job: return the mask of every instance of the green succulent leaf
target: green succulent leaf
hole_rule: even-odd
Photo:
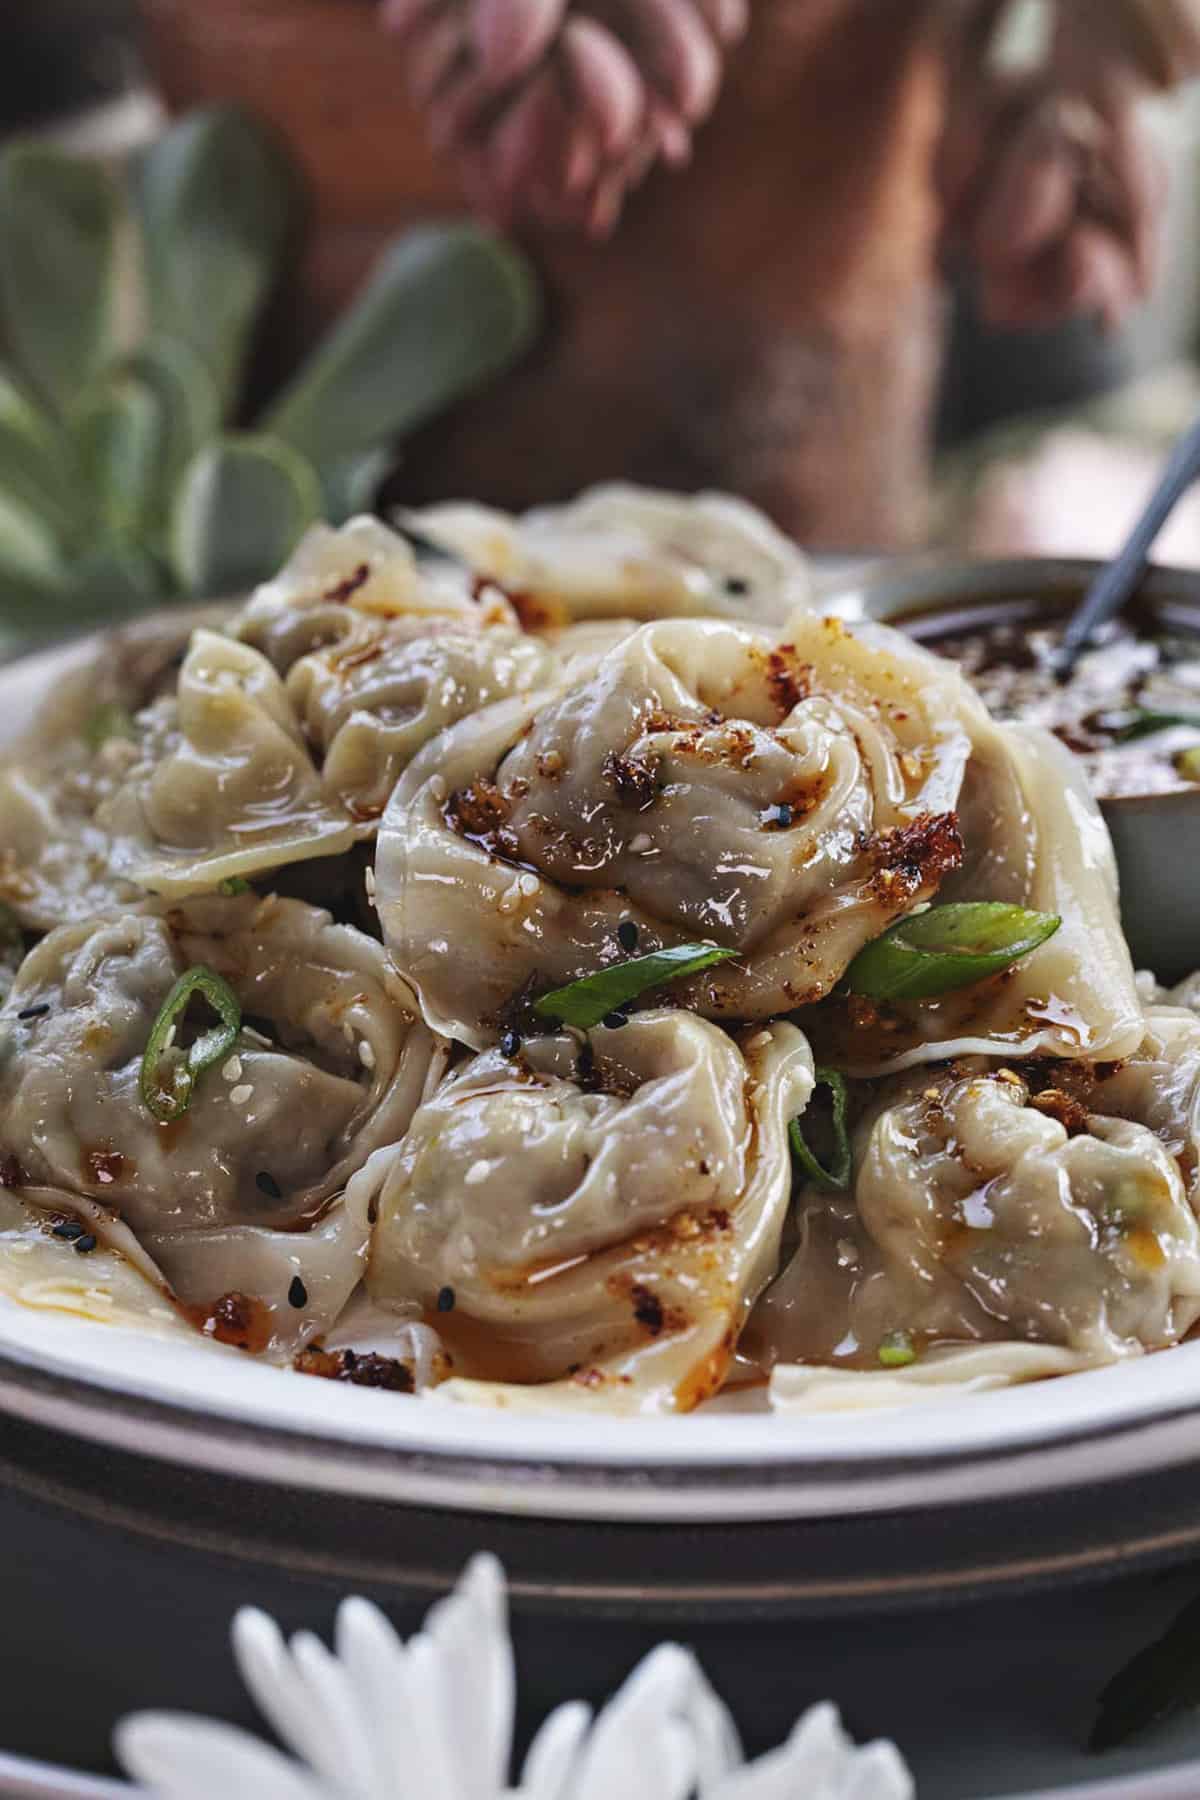
[[[97,384],[84,396],[71,420],[72,434],[85,480],[93,496],[105,536],[118,540],[136,540],[150,517],[161,472],[164,425],[162,405],[155,389],[136,375],[119,373]]]
[[[513,246],[474,226],[436,224],[407,232],[380,261],[360,296],[267,414],[263,426],[301,451],[323,472],[353,452],[370,448],[416,427],[510,365],[530,345],[539,321],[538,292],[530,265]]]
[[[59,538],[70,538],[81,531],[85,509],[78,489],[71,446],[56,425],[26,393],[7,371],[0,367],[0,493],[36,515]]]
[[[273,574],[288,556],[305,529],[323,514],[319,482],[309,463],[292,448],[262,435],[227,436],[202,449],[189,463],[175,497],[171,526],[171,558],[180,583],[192,594],[215,597],[236,593]]]
[[[339,525],[355,515],[372,510],[378,490],[396,460],[390,448],[380,447],[340,459],[322,468],[320,474],[326,519],[330,524]]]
[[[176,480],[196,452],[219,433],[221,425],[221,401],[216,386],[201,355],[184,340],[160,335],[151,337],[121,363],[121,371],[143,383],[156,395],[160,413],[160,464],[159,493],[164,505]]]
[[[966,987],[1001,971],[1040,946],[1060,928],[1061,918],[1000,902],[969,902],[941,905],[898,922],[858,953],[846,973],[845,984],[851,993],[887,1001],[931,998]]]
[[[237,392],[254,323],[276,280],[296,213],[297,183],[288,155],[270,132],[234,107],[217,107],[188,114],[150,147],[137,169],[136,189],[145,243],[145,271],[152,331],[189,344],[201,357],[227,410]]]
[[[141,545],[111,539],[100,543],[71,567],[69,593],[58,619],[52,622],[52,630],[89,628],[142,612],[166,595],[166,571]]]
[[[49,145],[18,142],[0,154],[0,298],[9,344],[26,377],[53,406],[64,413],[117,351],[121,205],[114,181],[98,163],[70,156]]]

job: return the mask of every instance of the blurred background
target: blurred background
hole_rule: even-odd
[[[686,488],[717,486],[747,494],[811,547],[836,551],[952,546],[974,550],[1106,553],[1133,519],[1168,440],[1200,410],[1200,17],[1187,0],[698,0],[167,0],[41,0],[0,15],[0,138],[95,160],[120,183],[176,120],[231,102],[263,127],[296,168],[298,196],[243,358],[232,426],[250,421],[337,323],[386,249],[423,222],[469,216],[510,238],[537,288],[536,310],[496,353],[398,417],[354,478],[355,503],[421,502],[465,494],[511,508],[564,497],[590,481],[618,477]],[[1167,560],[1200,565],[1200,499],[1178,508],[1161,549]],[[116,427],[105,399],[104,454],[127,471],[132,407],[123,389]],[[130,544],[149,570],[168,552],[125,531],[119,587],[131,580]],[[228,571],[204,568],[192,538],[190,586],[210,585]],[[482,301],[454,324],[462,336],[489,329]],[[23,346],[9,306],[7,362],[19,366]],[[0,288],[21,258],[0,240]],[[420,311],[405,353],[420,362]],[[326,497],[331,478],[312,452]]]

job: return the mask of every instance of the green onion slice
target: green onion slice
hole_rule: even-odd
[[[966,987],[1002,971],[1046,942],[1060,927],[1062,918],[999,902],[945,904],[899,921],[861,951],[846,972],[845,985],[851,993],[879,1000],[914,1000],[934,997]]]
[[[218,893],[223,897],[234,897],[250,891],[250,882],[241,876],[233,876],[222,879],[218,885]]]
[[[911,1365],[916,1359],[916,1352],[909,1334],[901,1329],[886,1334],[880,1342],[877,1353],[878,1361],[883,1368],[901,1368]]]
[[[1162,712],[1144,709],[1135,711],[1116,735],[1116,742],[1126,742],[1172,728],[1182,726],[1200,729],[1200,712]]]
[[[848,1095],[845,1081],[840,1072],[818,1066],[815,1072],[816,1086],[828,1087],[831,1097],[834,1146],[828,1167],[823,1165],[805,1141],[802,1130],[802,1116],[792,1119],[789,1129],[790,1144],[794,1160],[811,1183],[826,1192],[843,1192],[849,1187],[852,1167],[851,1151],[846,1122]]]
[[[189,1108],[196,1081],[202,1073],[233,1050],[241,1029],[242,1013],[237,996],[221,976],[203,964],[186,969],[171,988],[154,1023],[143,1057],[140,1075],[140,1094],[147,1108],[160,1123],[168,1123],[182,1116]],[[217,1015],[218,1024],[199,1035],[186,1050],[178,1049],[167,1039],[183,1017],[192,998],[199,994]]]
[[[648,990],[698,972],[737,955],[735,951],[706,944],[685,944],[617,963],[543,995],[533,1006],[534,1016],[587,1030],[599,1024],[604,1018]]]
[[[116,703],[106,703],[96,707],[90,715],[85,725],[83,734],[88,747],[95,753],[107,742],[115,736],[134,740],[136,732],[134,721],[127,709]]]

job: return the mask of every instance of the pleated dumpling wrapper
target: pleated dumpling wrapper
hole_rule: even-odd
[[[781,625],[796,608],[812,603],[811,577],[804,554],[753,506],[730,496],[710,492],[691,496],[624,484],[609,484],[590,489],[568,504],[541,508],[516,516],[472,503],[443,504],[404,517],[423,538],[456,556],[511,597],[528,629],[554,629],[575,620],[710,616]]]
[[[71,1192],[117,1210],[185,1301],[205,1306],[234,1291],[266,1308],[264,1349],[312,1332],[338,1314],[363,1271],[367,1232],[365,1216],[349,1221],[337,1198],[374,1149],[401,1139],[416,1108],[444,1072],[448,1050],[420,1020],[414,997],[374,940],[300,901],[247,896],[194,901],[165,912],[146,909],[59,928],[28,955],[0,1014],[0,1028],[15,1049],[0,1066],[0,1140],[14,1186]],[[156,1024],[179,976],[199,966],[226,984],[240,1009],[218,1061],[196,1078],[187,1103],[166,1120],[147,1103],[143,1064]],[[188,1014],[180,1008],[177,1041],[161,1043],[165,1062],[180,1053]],[[288,1304],[288,1287],[298,1273],[308,1294],[304,1309]],[[215,1029],[208,1013],[190,1031]]]
[[[707,941],[737,956],[674,987],[671,996],[712,1018],[763,1019],[815,1005],[838,983],[857,953],[898,919],[936,898],[1003,900],[1034,907],[1049,897],[1064,923],[1054,938],[1022,964],[1018,976],[971,990],[973,1036],[987,1038],[994,1010],[1003,1044],[1020,1039],[1056,1055],[1127,1055],[1141,1038],[1141,1013],[1117,917],[1111,851],[1097,815],[1060,778],[1043,794],[1020,735],[999,730],[956,669],[892,631],[797,613],[785,641],[719,621],[671,621],[645,626],[556,689],[491,708],[440,736],[409,765],[381,825],[375,874],[385,939],[436,1029],[483,1048],[538,995],[622,960],[619,928],[632,922],[641,952]],[[857,1013],[820,1012],[826,1035],[854,1026],[851,1056],[937,1058],[939,1038],[964,1032],[961,1012],[931,1007],[881,1043],[860,1033]]]
[[[692,1014],[654,1008],[619,1029],[599,1028],[585,1043],[567,1034],[530,1039],[512,1056],[488,1050],[462,1066],[417,1113],[404,1143],[374,1159],[378,1187],[368,1286],[376,1301],[425,1307],[452,1356],[456,1376],[439,1395],[505,1404],[629,1412],[687,1411],[716,1391],[727,1373],[745,1315],[775,1270],[791,1189],[788,1123],[806,1104],[813,1085],[812,1060],[802,1033],[785,1022],[735,1039]]]
[[[854,1112],[852,1179],[843,1194],[805,1186],[798,1195],[798,1248],[760,1307],[749,1332],[752,1353],[771,1362],[837,1363],[864,1371],[891,1363],[876,1385],[941,1380],[1022,1379],[1100,1363],[1177,1343],[1200,1316],[1200,1228],[1196,1219],[1200,1021],[1170,1008],[1150,1008],[1137,1055],[1117,1065],[1040,1061],[1012,1066],[970,1058],[850,1087]],[[799,1395],[813,1382],[784,1373],[778,1385]]]

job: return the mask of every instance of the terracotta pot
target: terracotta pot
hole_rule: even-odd
[[[933,140],[941,120],[942,68],[931,26],[937,0],[775,0],[756,8],[751,35],[734,57],[721,101],[683,175],[657,174],[634,199],[613,241],[597,246],[559,235],[530,242],[547,284],[551,307],[544,341],[521,369],[409,447],[401,481],[412,501],[464,491],[508,506],[564,496],[589,481],[618,475],[665,484],[732,487],[763,503],[785,527],[826,546],[908,542],[919,531],[936,326],[931,274],[935,212],[928,179]],[[453,171],[432,158],[404,92],[402,60],[365,0],[142,0],[150,60],[172,106],[235,97],[269,117],[289,138],[313,186],[313,233],[282,340],[294,347],[347,298],[383,240],[415,218],[462,209]]]

